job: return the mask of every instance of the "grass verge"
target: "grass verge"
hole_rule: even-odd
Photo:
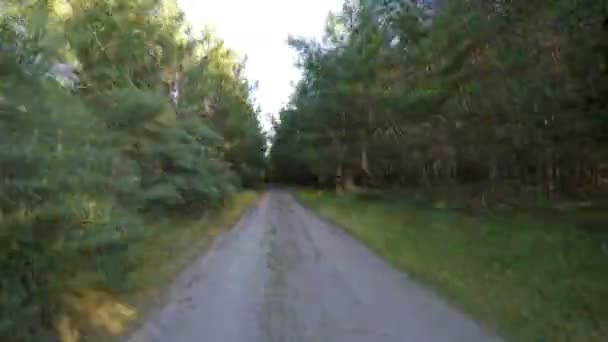
[[[125,292],[111,295],[103,292],[83,293],[75,304],[88,323],[84,330],[86,336],[80,336],[76,331],[61,334],[72,338],[62,338],[66,341],[80,341],[83,337],[87,341],[117,341],[145,319],[148,313],[163,302],[166,288],[191,261],[205,251],[216,236],[233,226],[247,209],[251,208],[257,201],[259,194],[253,191],[245,191],[236,195],[220,210],[211,212],[201,218],[168,216],[161,219],[157,217],[151,222],[147,222],[145,236],[129,245],[129,258],[134,267],[130,272]]]
[[[149,293],[157,293],[169,284],[177,275],[195,257],[201,254],[216,236],[230,228],[239,220],[243,213],[257,201],[258,195],[255,191],[245,191],[238,194],[233,198],[220,210],[198,218],[178,217],[168,217],[164,221],[151,223],[147,226],[149,230],[144,239],[138,241],[129,248],[131,257],[138,266],[131,272],[129,283],[134,291],[128,296],[132,302],[142,297],[147,300],[151,297]]]
[[[314,191],[301,191],[297,194],[301,201],[327,218],[337,223],[395,266],[434,288],[448,299],[509,340],[520,341],[606,341],[608,334],[608,233],[607,229],[590,231],[577,228],[569,219],[538,217],[523,212],[470,214],[452,210],[418,206],[403,200],[392,200]]]

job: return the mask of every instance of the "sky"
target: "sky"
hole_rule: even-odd
[[[184,10],[187,19],[194,28],[198,30],[204,27],[209,27],[225,42],[226,46],[234,50],[242,56],[247,56],[246,77],[252,81],[259,81],[259,87],[254,95],[263,112],[275,115],[286,104],[293,89],[292,84],[300,78],[299,72],[295,66],[296,54],[287,44],[288,35],[322,38],[327,14],[331,11],[336,11],[341,8],[343,0],[178,0],[180,7]]]

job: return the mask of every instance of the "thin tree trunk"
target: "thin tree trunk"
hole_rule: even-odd
[[[336,171],[336,177],[335,182],[336,188],[336,192],[340,193],[341,192],[344,190],[343,177],[343,165],[340,163],[337,168]]]
[[[430,185],[430,183],[427,171],[427,165],[425,164],[423,164],[422,169],[422,175],[421,173],[422,183],[425,185],[423,186],[429,187]]]
[[[353,175],[351,173],[347,172],[346,172],[344,176],[344,182],[343,186],[345,191],[348,192],[355,192],[357,189],[354,179]]]
[[[369,169],[369,162],[368,157],[367,148],[364,146],[361,152],[361,168],[368,176],[372,174],[371,173]]]

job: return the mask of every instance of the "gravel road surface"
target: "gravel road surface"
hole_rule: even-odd
[[[303,207],[287,192],[275,190],[267,193],[256,208],[247,213],[234,229],[217,239],[210,251],[191,264],[170,289],[168,304],[150,317],[148,321],[129,338],[129,342],[348,342],[384,342],[501,341],[482,329],[471,319],[450,306],[430,291],[391,267],[338,228],[319,218]]]

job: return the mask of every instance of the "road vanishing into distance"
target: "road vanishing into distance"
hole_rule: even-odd
[[[191,264],[169,289],[167,304],[151,315],[143,325],[129,337],[128,342],[382,342],[502,341],[482,328],[477,323],[404,274],[397,271],[337,227],[325,221],[300,205],[287,191],[274,190],[265,194],[257,207],[249,211],[232,230],[219,237],[209,251]]]

